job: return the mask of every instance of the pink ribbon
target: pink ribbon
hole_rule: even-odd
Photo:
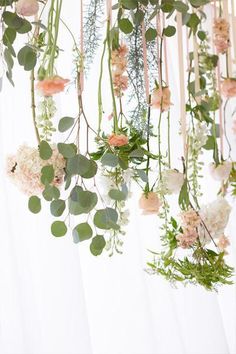
[[[219,117],[220,143],[220,150],[222,157],[223,155],[224,150],[223,133],[223,116],[222,105],[220,102],[219,113]],[[217,82],[218,90],[220,98],[221,100],[221,75],[220,64],[220,60],[218,60],[218,63],[216,71],[217,78]],[[216,0],[214,1],[213,10],[213,20],[215,20],[217,16],[216,1]],[[213,51],[215,54],[215,46],[213,41]],[[212,37],[213,39],[213,35],[212,33]]]
[[[161,65],[160,50],[160,46],[159,39],[161,36],[161,28],[160,17],[160,13],[158,12],[156,16],[156,25],[157,37],[156,41],[157,45],[157,56],[158,74],[159,87],[161,98],[162,96],[162,74]]]
[[[165,35],[164,37],[164,54],[165,70],[165,77],[166,85],[169,86],[169,81],[168,68],[168,64],[167,47],[167,43]],[[165,15],[166,14],[162,13],[162,18],[163,28],[165,28]]]
[[[149,103],[149,82],[148,71],[147,54],[147,50],[145,34],[145,25],[143,21],[142,26],[142,42],[143,52],[144,70],[144,82],[145,86],[146,96],[147,103]]]

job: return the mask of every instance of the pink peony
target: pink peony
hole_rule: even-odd
[[[195,229],[199,226],[201,222],[201,218],[200,217],[196,211],[192,209],[188,209],[190,210],[185,211],[180,214],[181,224],[181,226],[185,229]]]
[[[39,5],[37,0],[18,0],[16,4],[16,10],[17,14],[21,15],[22,16],[33,16],[37,14],[39,9]]]
[[[122,97],[123,93],[128,87],[128,76],[124,75],[125,70],[126,72],[127,66],[127,60],[126,56],[128,52],[128,49],[126,45],[122,44],[121,44],[119,48],[112,51],[111,55],[112,73],[112,77],[114,89],[115,96],[120,97]]]
[[[146,215],[153,214],[157,214],[159,211],[161,204],[161,202],[156,193],[152,192],[148,192],[148,194],[142,194],[142,195],[139,201],[139,206],[142,210],[143,208],[143,214]]]
[[[110,136],[109,136],[108,140],[108,144],[111,146],[117,147],[121,147],[121,146],[129,144],[128,143],[128,137],[126,135],[122,134],[114,134],[114,133]]]
[[[171,95],[171,93],[168,87],[163,87],[161,92],[160,88],[157,89],[157,88],[153,91],[152,96],[151,102],[152,108],[157,109],[162,109],[162,111],[168,111],[170,107],[171,103],[170,101]]]
[[[226,97],[227,98],[235,97],[236,95],[236,79],[228,78],[222,82],[221,91],[222,89],[222,95]]]
[[[53,95],[61,92],[64,91],[65,86],[69,81],[68,79],[64,79],[58,76],[54,76],[54,77],[44,79],[44,80],[38,82],[36,86],[37,89],[45,96],[51,96]]]
[[[39,154],[39,150],[36,148],[29,147],[26,145],[22,145],[18,150],[15,156],[9,156],[7,160],[7,174],[11,179],[25,194],[30,195],[35,195],[42,193],[44,186],[41,182],[41,170],[44,166],[49,165],[53,165],[55,177],[52,183],[55,186],[60,186],[63,182],[64,171],[65,165],[65,160],[55,147],[52,147],[53,153],[50,159],[45,161],[40,158]]]
[[[216,166],[215,163],[211,163],[209,167],[210,175],[211,173],[212,178],[218,181],[224,181],[228,179],[232,168],[232,163],[229,161],[225,161],[220,164]]]
[[[213,33],[214,37],[213,40],[216,47],[217,53],[219,53],[224,54],[230,46],[230,37],[229,39],[230,28],[229,24],[227,20],[223,18],[219,18],[214,20]]]
[[[178,242],[178,246],[184,249],[189,248],[195,243],[198,237],[196,230],[192,229],[186,230],[184,230],[184,232],[176,236],[177,242]]]

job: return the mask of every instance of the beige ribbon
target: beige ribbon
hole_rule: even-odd
[[[80,92],[82,93],[84,89],[84,41],[83,24],[83,0],[81,0],[80,3],[80,51],[81,59],[80,76]]]
[[[227,59],[228,71],[229,77],[232,77],[232,61],[231,46],[230,46],[227,51]],[[223,16],[228,22],[230,25],[229,11],[228,4],[228,0],[223,0]]]
[[[177,12],[177,27],[178,49],[179,68],[180,98],[180,115],[181,131],[183,142],[184,156],[186,159],[187,149],[187,144],[186,146],[187,138],[187,123],[186,118],[185,97],[185,72],[184,67],[183,48],[183,44],[182,23],[182,14],[179,12]]]
[[[144,82],[145,86],[146,96],[147,103],[149,103],[149,80],[148,71],[147,54],[147,48],[145,34],[145,25],[143,21],[142,23],[142,41],[143,53],[144,71]]]
[[[200,81],[199,68],[198,51],[199,47],[197,41],[196,36],[197,35],[193,34],[193,49],[194,61],[194,65],[195,83],[195,94],[200,92]],[[200,103],[201,99],[201,97],[199,96],[197,96],[195,97],[198,104]]]
[[[236,25],[235,8],[235,0],[231,0],[231,18],[232,34],[232,40],[233,44],[232,42],[234,57],[234,63],[236,63]]]

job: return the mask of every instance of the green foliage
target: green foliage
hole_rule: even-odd
[[[91,238],[93,234],[93,231],[91,227],[88,223],[80,223],[82,224],[78,224],[73,230],[73,234],[72,232],[74,243],[83,242],[81,241],[87,240]]]
[[[57,200],[53,200],[50,205],[50,210],[52,215],[56,217],[58,217],[62,215],[65,209],[66,205],[65,206],[65,201],[61,199],[55,199]]]
[[[27,45],[22,48],[19,51],[17,56],[19,64],[24,67],[24,70],[29,71],[30,71],[35,67],[37,60],[37,55],[35,51],[30,47]]]
[[[67,232],[67,225],[66,227],[65,222],[61,221],[56,221],[52,223],[51,227],[51,231],[52,235],[56,237],[60,237],[65,236],[65,235]]]
[[[101,209],[96,212],[94,218],[94,222],[95,226],[101,229],[107,230],[111,229],[115,229],[115,230],[119,229],[119,225],[117,225],[118,217],[117,211],[115,209],[109,208],[104,208],[106,209]]]
[[[47,185],[51,183],[54,179],[54,169],[52,165],[46,165],[48,166],[44,166],[41,170],[41,182],[45,185]]]
[[[51,146],[47,143],[49,142],[43,141],[41,141],[39,147],[39,154],[41,159],[43,160],[47,160],[51,158],[53,152]]]
[[[118,25],[121,31],[126,34],[130,34],[133,30],[133,26],[129,19],[125,18],[119,20]]]
[[[74,124],[75,123],[75,119],[70,117],[64,117],[62,118],[61,118],[58,125],[58,129],[60,132],[64,132],[70,129]]]
[[[90,249],[91,253],[95,256],[97,256],[101,254],[103,250],[106,245],[106,242],[103,236],[102,235],[98,235],[93,238],[91,243],[90,245]]]
[[[71,158],[75,156],[77,152],[77,148],[75,144],[72,144],[58,143],[57,148],[58,146],[58,151],[62,154],[64,158]]]
[[[41,210],[41,201],[39,197],[37,196],[31,196],[29,199],[28,203],[28,207],[31,212],[35,214],[39,213]]]

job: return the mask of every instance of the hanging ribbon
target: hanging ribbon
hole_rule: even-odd
[[[81,58],[80,75],[80,93],[82,93],[84,89],[84,41],[83,24],[83,0],[81,0],[80,3],[80,52]]]
[[[232,60],[231,47],[230,45],[227,51],[227,61],[228,71],[229,77],[232,77]],[[224,17],[228,22],[230,25],[229,13],[228,4],[228,0],[223,0],[223,15]]]
[[[146,98],[147,103],[149,103],[149,83],[148,70],[147,53],[147,48],[145,34],[145,25],[143,21],[142,23],[142,41],[143,53],[144,71],[144,82],[145,86]]]
[[[107,0],[106,2],[107,14],[107,18],[109,22],[110,20],[110,28],[112,25],[112,2],[111,0]]]
[[[222,105],[220,102],[219,113],[219,126],[220,144],[220,151],[222,158],[223,156],[224,147],[223,138],[223,116]],[[219,58],[216,70],[217,82],[218,92],[221,100],[221,73],[220,62],[220,58]],[[217,17],[217,13],[216,0],[214,0],[213,9],[213,19],[214,21]],[[213,52],[215,53],[215,48],[214,41],[212,44],[213,48]],[[212,35],[212,41],[213,39],[213,33]]]
[[[187,126],[186,118],[185,97],[185,88],[184,86],[185,78],[183,51],[183,45],[182,24],[182,14],[179,12],[177,12],[177,28],[178,48],[179,70],[180,95],[180,115],[181,131],[183,142],[184,156],[186,159],[187,151]]]
[[[156,40],[157,46],[157,60],[158,76],[158,80],[160,92],[161,98],[162,96],[162,71],[161,67],[162,63],[161,64],[160,49],[160,42],[159,38],[161,38],[161,28],[160,17],[160,13],[158,12],[156,16],[156,28],[157,36]]]
[[[166,85],[169,86],[169,82],[168,67],[168,63],[167,48],[167,44],[166,37],[165,35],[163,40],[164,48],[164,55],[165,71],[165,77]],[[162,13],[162,20],[163,28],[165,28],[165,15],[166,14]]]
[[[234,57],[234,63],[236,63],[236,25],[235,8],[235,0],[231,0],[231,20],[232,32],[232,36],[233,44],[232,42]]]

